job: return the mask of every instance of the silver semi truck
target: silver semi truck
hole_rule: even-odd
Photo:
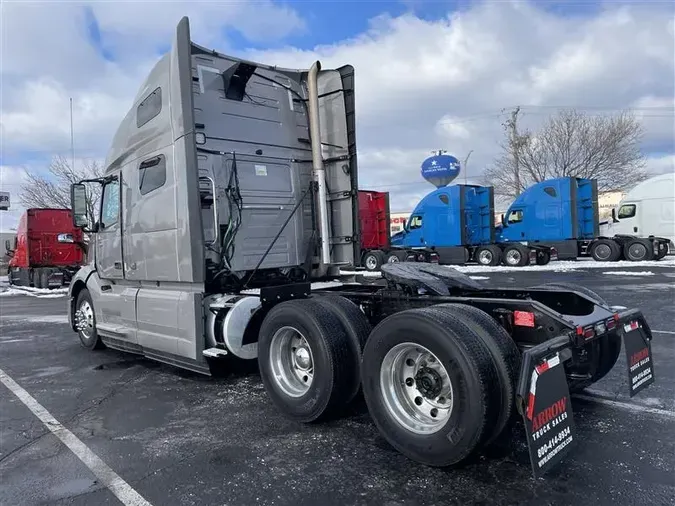
[[[505,435],[519,412],[524,422],[534,473],[539,475],[560,461],[576,441],[569,394],[596,381],[613,369],[625,340],[631,396],[653,382],[649,326],[638,309],[616,311],[592,291],[565,283],[525,288],[488,288],[451,269],[432,264],[394,263],[382,267],[382,278],[365,284],[339,279],[340,267],[359,264],[358,176],[355,125],[354,68],[323,69],[318,61],[306,70],[284,69],[231,57],[192,43],[187,17],[178,23],[172,48],[152,69],[113,139],[103,177],[72,185],[73,222],[93,235],[91,262],[79,270],[69,286],[68,318],[85,349],[115,348],[206,374],[232,360],[257,360],[265,390],[280,411],[295,421],[312,422],[338,415],[361,391],[376,426],[391,445],[409,457],[427,465],[446,466],[460,462],[477,449]],[[102,185],[101,209],[97,222],[87,223],[84,197],[91,184]]]

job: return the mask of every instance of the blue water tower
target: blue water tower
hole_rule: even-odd
[[[439,150],[432,156],[424,160],[421,166],[421,174],[423,178],[438,188],[445,187],[455,179],[460,174],[460,162],[456,157],[449,155],[444,151]]]

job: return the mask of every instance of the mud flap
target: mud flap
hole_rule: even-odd
[[[561,462],[566,455],[570,452],[576,439],[570,395],[561,352],[557,352],[543,361],[532,363],[529,376],[529,391],[526,407],[522,413],[526,431],[529,455],[534,475],[538,478]]]
[[[623,324],[623,332],[624,346],[626,357],[629,382],[629,394],[631,398],[655,381],[653,367],[652,353],[650,339],[646,330],[640,318],[635,318]]]

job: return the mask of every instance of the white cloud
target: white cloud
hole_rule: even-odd
[[[675,154],[669,155],[647,157],[647,167],[649,171],[655,174],[662,174],[666,173],[675,172]]]
[[[675,151],[673,113],[675,44],[673,34],[672,9],[663,4],[645,2],[626,6],[607,4],[606,9],[593,15],[568,17],[541,9],[536,3],[506,2],[483,2],[436,21],[423,20],[409,13],[396,18],[385,14],[372,20],[368,31],[356,37],[307,50],[292,48],[239,51],[237,55],[285,67],[307,67],[318,58],[326,68],[350,63],[356,68],[357,132],[361,185],[392,192],[392,207],[403,210],[432,188],[419,174],[420,163],[432,149],[446,149],[462,160],[473,149],[467,176],[477,177],[498,151],[508,107],[518,105],[543,106],[522,108],[522,127],[536,128],[558,106],[597,108],[604,113],[629,107],[638,107],[645,127],[645,147],[660,151]],[[76,147],[82,155],[103,155],[115,130],[157,54],[157,48],[169,46],[176,23],[183,14],[190,16],[192,37],[199,44],[225,52],[233,50],[223,37],[222,23],[258,41],[277,39],[291,32],[311,30],[293,10],[268,2],[249,3],[92,3],[106,49],[117,54],[116,62],[106,62],[86,40],[83,4],[61,3],[55,4],[3,5],[2,106],[3,151],[48,149],[67,153],[69,149],[68,97],[74,97]],[[658,172],[667,162],[653,157],[648,165]]]

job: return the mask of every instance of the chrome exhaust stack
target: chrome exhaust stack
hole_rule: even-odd
[[[313,177],[318,187],[317,203],[321,242],[321,266],[319,270],[324,274],[331,263],[330,248],[330,239],[326,182],[326,177],[322,154],[318,91],[318,73],[321,69],[320,61],[316,61],[309,70],[307,79],[308,89],[308,104],[310,135],[311,139]]]

